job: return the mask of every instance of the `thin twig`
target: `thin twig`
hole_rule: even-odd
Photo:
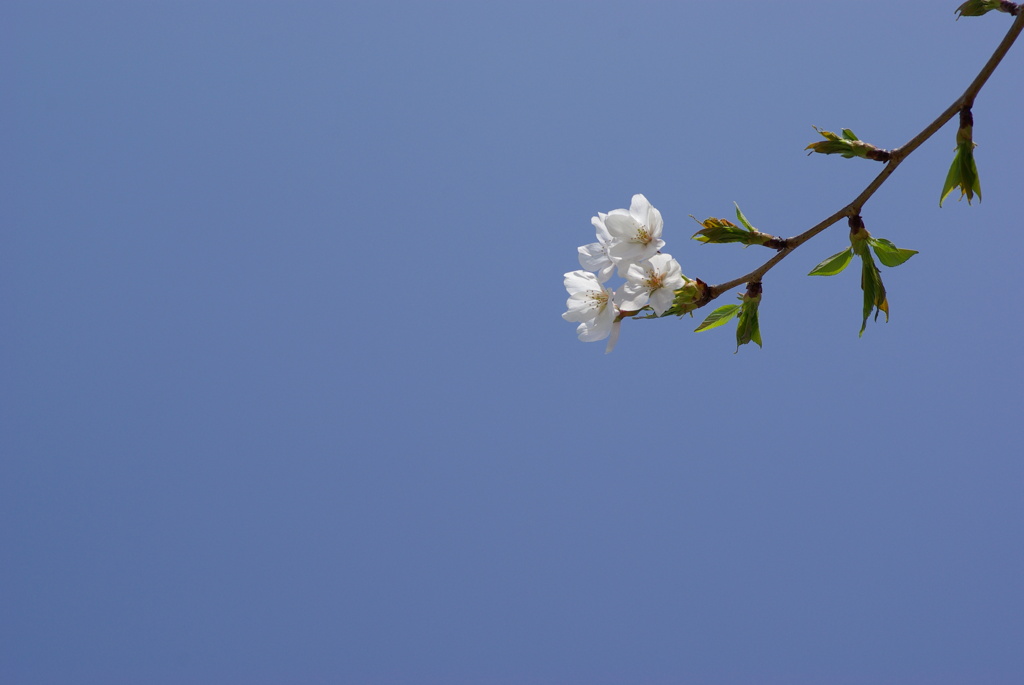
[[[715,299],[725,292],[745,283],[760,282],[764,275],[798,247],[845,217],[859,215],[864,205],[905,159],[963,109],[972,107],[979,92],[1024,28],[1024,12],[1019,12],[1011,27],[982,69],[961,96],[931,123],[904,145],[891,151],[891,158],[883,169],[853,201],[826,219],[800,234],[785,240],[786,247],[755,270],[743,276],[718,285],[710,286],[704,304]]]

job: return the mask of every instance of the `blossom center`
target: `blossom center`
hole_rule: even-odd
[[[649,271],[647,281],[646,279],[646,284],[650,291],[657,290],[663,286],[664,274],[654,271]]]
[[[640,225],[637,229],[634,241],[644,245],[648,245],[652,241],[652,237],[646,225]]]

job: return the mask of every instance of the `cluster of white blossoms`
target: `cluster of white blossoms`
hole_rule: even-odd
[[[579,323],[577,331],[580,341],[591,342],[608,339],[606,353],[614,349],[622,317],[633,315],[648,306],[659,317],[672,307],[675,291],[683,287],[689,280],[682,274],[680,264],[668,254],[659,252],[666,243],[662,239],[663,221],[660,212],[640,193],[632,197],[630,209],[616,209],[592,218],[592,223],[596,229],[597,242],[578,247],[579,261],[583,269],[564,274],[564,284],[570,296],[567,301],[568,310],[562,315],[565,320]],[[614,291],[605,284],[615,272],[626,281]]]

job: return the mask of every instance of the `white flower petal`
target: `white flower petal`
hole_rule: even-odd
[[[623,265],[621,262],[635,263],[644,261],[652,257],[664,246],[665,242],[660,239],[656,239],[647,244],[635,242],[621,242],[613,244],[609,249],[609,253],[612,259],[616,261],[621,276],[628,270],[629,264]]]
[[[593,243],[578,248],[578,257],[580,265],[587,270],[596,273],[599,281],[603,283],[608,280],[615,268],[615,263],[608,253],[608,245],[600,243]]]
[[[674,276],[665,276],[662,282],[662,288],[673,292],[683,287],[687,281],[680,275],[676,275]]]
[[[624,261],[631,263],[642,261],[653,255],[657,249],[651,249],[650,245],[646,245],[642,243],[622,241],[613,244],[609,249],[609,255],[613,260]],[[624,266],[628,269],[628,264]]]
[[[577,329],[577,333],[580,340],[586,342],[592,342],[602,340],[606,338],[610,335],[617,313],[613,307],[607,307],[599,316],[594,319],[582,322]]]
[[[674,291],[664,287],[656,290],[650,294],[650,299],[649,304],[658,316],[663,315],[672,305],[674,298]]]
[[[605,225],[604,221],[607,216],[607,214],[599,212],[598,215],[591,219],[592,224],[595,228],[597,240],[601,243],[606,243],[611,242],[612,238]]]
[[[604,223],[611,237],[615,240],[634,240],[640,225],[632,218],[626,210],[619,209],[611,211],[606,217]]]
[[[652,259],[639,262],[631,263],[626,271],[626,278],[632,282],[641,282],[646,280],[649,271],[653,268],[652,264],[653,260],[659,256],[655,255]]]
[[[648,304],[650,300],[650,296],[646,291],[635,295],[625,296],[617,303],[619,306],[621,311],[634,312],[638,311]]]
[[[578,270],[564,274],[564,286],[570,294],[592,290],[600,290],[601,286],[594,274],[587,271]]]
[[[636,194],[632,196],[629,213],[635,220],[642,224],[647,224],[649,211],[653,207],[643,194]]]
[[[616,319],[613,323],[606,347],[605,354],[612,352],[617,342],[619,336],[621,325],[621,319]]]
[[[659,210],[651,206],[648,215],[648,227],[651,234],[654,238],[661,238],[663,231],[663,221],[662,216]]]
[[[649,264],[652,269],[659,272],[666,272],[670,262],[675,262],[671,255],[666,253],[662,253],[653,256],[649,260]]]
[[[599,243],[592,243],[587,245],[578,247],[578,252],[580,265],[586,270],[592,272],[596,272],[602,268],[604,261],[610,261],[606,253],[605,247]]]

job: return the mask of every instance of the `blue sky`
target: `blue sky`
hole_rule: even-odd
[[[954,22],[954,3],[893,3],[256,3],[8,2],[0,12],[2,177],[0,431],[0,680],[15,683],[835,683],[1019,683],[1024,677],[1024,547],[1019,267],[1024,48],[1014,47],[973,108],[983,203],[937,202],[955,144],[953,123],[910,157],[862,211],[868,230],[921,254],[884,274],[893,317],[858,336],[861,297],[855,270],[825,280],[805,273],[848,243],[843,224],[803,246],[766,277],[760,318],[764,347],[735,350],[730,329],[692,334],[700,319],[626,322],[615,353],[578,341],[564,311],[563,273],[578,268],[575,247],[594,240],[589,218],[643,192],[664,215],[666,246],[689,276],[719,284],[760,265],[768,251],[695,244],[691,216],[730,216],[734,200],[760,230],[795,235],[845,205],[881,168],[874,162],[805,155],[816,127],[849,129],[885,149],[900,146],[960,95],[1012,22],[1003,13]]]

